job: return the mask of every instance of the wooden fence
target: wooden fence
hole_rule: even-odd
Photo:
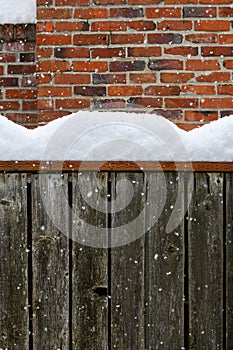
[[[39,172],[32,165],[30,171],[13,172],[14,165],[0,175],[0,349],[9,350],[146,350],[164,349],[175,350],[181,349],[204,350],[226,349],[232,350],[233,345],[233,172],[223,171],[200,172],[194,165],[195,172],[181,170],[161,172],[153,170],[136,171],[114,170],[96,172],[90,171]],[[132,222],[143,211],[135,230],[141,230],[141,235],[134,241],[122,246],[106,248],[86,246],[79,241],[84,229],[81,223],[81,219],[105,230],[110,243],[114,241],[113,233],[115,227],[122,227],[122,237],[127,234],[123,224]],[[129,204],[115,210],[108,210],[118,190],[119,181],[124,179],[131,182],[134,194]],[[172,232],[165,231],[178,197],[181,209],[190,203],[184,218]],[[106,198],[106,211],[95,210],[85,202],[78,185],[79,181],[89,192],[94,190],[96,203]],[[152,228],[150,222],[160,199],[160,191],[165,183],[167,193],[162,212]],[[58,229],[50,216],[51,211],[55,218],[59,218],[62,226]],[[127,204],[127,190],[121,196],[121,204]],[[95,188],[91,188],[93,175],[96,179]],[[150,192],[147,185],[155,183]]]

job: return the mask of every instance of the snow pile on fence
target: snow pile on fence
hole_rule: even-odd
[[[12,23],[14,24],[27,23],[35,23],[36,19],[36,0],[0,0],[0,24],[8,24]]]
[[[81,111],[53,121],[32,131],[14,123],[3,116],[0,117],[0,160],[99,160],[164,161],[233,161],[233,116],[225,117],[188,132],[180,129],[173,123],[160,116],[149,114],[140,114],[120,112],[96,112]]]

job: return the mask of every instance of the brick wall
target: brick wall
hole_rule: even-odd
[[[233,13],[232,0],[62,0],[37,0],[38,6],[37,46],[38,98],[39,122],[46,122],[54,118],[80,109],[144,111],[162,114],[187,129],[218,118],[233,113],[233,86],[232,82],[233,62],[233,32],[232,25]]]
[[[34,25],[0,25],[1,44],[0,71],[1,94],[0,99],[0,113],[19,123],[31,126],[45,123],[53,119],[81,109],[96,110],[120,110],[159,113],[179,124],[183,128],[190,129],[201,124],[233,113],[233,30],[232,25],[233,13],[232,0],[54,0],[38,0],[36,48],[37,60],[37,89],[35,84],[34,63],[35,37]]]
[[[35,70],[35,25],[31,24],[6,24],[4,25],[0,25],[0,103],[0,114],[7,116],[10,119],[18,123],[31,127],[37,125],[37,102],[36,98],[37,94]]]

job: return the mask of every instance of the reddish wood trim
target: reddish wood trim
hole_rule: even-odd
[[[66,172],[81,171],[122,171],[126,172],[145,171],[186,171],[209,172],[233,172],[233,162],[195,162],[191,163],[181,162],[173,163],[175,162],[158,162],[142,161],[138,162],[114,161],[99,162],[97,161],[87,161],[83,162],[79,161],[67,161],[63,162],[57,161],[51,162],[29,161],[0,161],[0,172],[57,172],[62,171]]]

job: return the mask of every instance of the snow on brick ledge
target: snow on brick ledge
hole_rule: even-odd
[[[5,116],[0,116],[0,160],[4,161],[11,160],[76,160],[97,161],[101,160],[148,161],[192,161],[233,162],[233,148],[232,144],[233,134],[233,116],[225,117],[188,132],[180,129],[173,123],[160,116],[149,114],[137,114],[122,112],[97,112],[79,111],[79,112],[53,121],[36,129],[29,130],[8,120]]]

